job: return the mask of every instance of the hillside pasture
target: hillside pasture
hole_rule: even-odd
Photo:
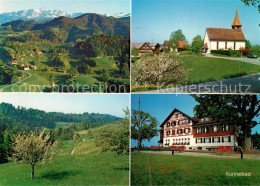
[[[53,158],[49,163],[44,166],[37,165],[35,169],[35,179],[31,181],[30,175],[31,169],[30,165],[14,163],[13,162],[2,164],[0,164],[0,185],[129,185],[129,173],[128,156],[124,156],[114,157],[113,153],[109,152],[101,152],[100,148],[95,146],[92,139],[87,137],[86,133],[81,135],[82,141],[76,144],[71,140],[61,141],[62,151]]]

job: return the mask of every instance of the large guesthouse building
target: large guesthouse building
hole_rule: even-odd
[[[206,32],[205,32],[203,49],[202,51],[206,53],[211,53],[212,50],[229,50],[227,49],[236,50],[240,50],[246,46],[246,40],[241,28],[242,26],[238,16],[238,11],[236,10],[235,16],[232,26],[231,24],[232,29],[222,28],[206,28]]]
[[[179,146],[185,147],[185,149],[196,150],[202,150],[213,149],[221,146],[224,147],[235,148],[238,144],[237,137],[234,129],[234,125],[226,121],[215,121],[210,118],[203,118],[191,117],[177,109],[174,109],[161,125],[160,135],[160,139],[159,144],[164,147]]]

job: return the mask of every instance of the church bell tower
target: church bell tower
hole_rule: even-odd
[[[239,20],[238,13],[237,9],[236,8],[236,12],[234,20],[232,25],[232,29],[236,32],[240,32],[241,30],[242,25]]]

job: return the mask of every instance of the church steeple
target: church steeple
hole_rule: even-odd
[[[239,20],[238,13],[238,12],[236,8],[236,12],[234,20],[232,25],[232,29],[235,29],[233,30],[238,32],[241,31],[242,24],[241,24]]]

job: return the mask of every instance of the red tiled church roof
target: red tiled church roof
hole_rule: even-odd
[[[246,40],[242,31],[241,29],[239,32],[238,32],[233,29],[217,28],[207,28],[206,30],[208,34],[209,39],[212,40],[216,40],[233,41],[246,41]]]

